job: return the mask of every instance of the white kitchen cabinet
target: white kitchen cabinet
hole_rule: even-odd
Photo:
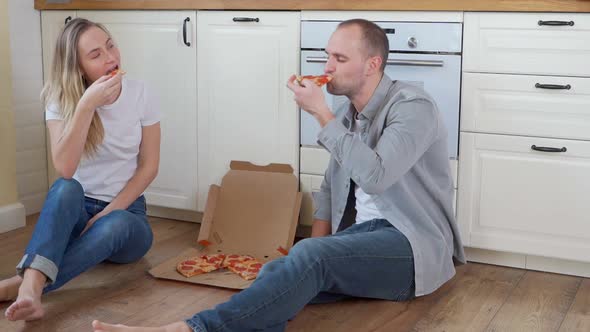
[[[58,10],[54,11],[41,11],[42,28],[42,32],[43,66],[44,80],[47,80],[50,70],[53,58],[53,55],[57,38],[66,23],[77,16],[77,12],[72,10]]]
[[[590,140],[590,79],[575,77],[493,74],[475,73],[463,73],[462,96],[461,131],[508,134],[532,136]]]
[[[198,206],[201,211],[205,204],[207,191],[211,184],[219,184],[223,175],[228,171],[230,160],[246,160],[257,164],[280,163],[290,164],[299,175],[299,139],[298,110],[292,94],[285,85],[290,75],[297,73],[299,66],[299,34],[300,12],[198,11],[197,16],[198,124],[198,169],[199,189]]]
[[[470,12],[464,14],[464,38],[463,71],[474,72],[507,73],[564,76],[590,76],[590,68],[588,62],[590,31],[590,16],[585,13],[482,13]]]
[[[45,83],[48,80],[51,66],[53,59],[53,55],[57,38],[61,30],[64,26],[66,22],[76,17],[76,11],[69,10],[63,11],[42,11],[41,14],[42,41],[43,71],[43,79]],[[47,158],[47,171],[48,185],[51,186],[58,176],[53,165],[51,154],[51,147],[49,133],[47,130],[46,134]]]
[[[589,211],[585,192],[590,183],[590,138],[588,122],[590,118],[590,72],[587,65],[588,43],[590,39],[590,15],[581,13],[473,13],[464,15],[464,39],[457,214],[458,225],[465,245],[477,251],[482,249],[489,251],[474,260],[495,264],[512,265],[507,256],[522,256],[524,263],[518,266],[554,272],[573,273],[568,264],[553,264],[556,260],[589,266],[590,232]]]
[[[197,211],[197,110],[196,87],[196,47],[195,43],[196,11],[78,11],[78,16],[104,24],[112,35],[121,52],[121,67],[127,72],[126,78],[144,81],[151,93],[157,97],[161,116],[161,154],[159,174],[146,191],[146,197],[149,204],[163,207]],[[186,27],[186,40],[191,46],[186,45],[183,36],[183,27]]]
[[[459,177],[459,208],[458,213],[462,237],[471,247],[572,260],[590,262],[590,225],[588,217],[590,213],[586,190],[590,187],[590,142],[572,140],[471,133],[461,133],[460,141],[461,147]],[[535,150],[543,147],[556,149],[563,152],[547,152]]]

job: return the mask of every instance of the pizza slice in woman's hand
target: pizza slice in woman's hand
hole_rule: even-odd
[[[121,70],[118,68],[117,68],[113,70],[108,74],[112,77],[114,77],[117,73],[121,73],[122,75],[126,74],[126,72],[122,70]]]

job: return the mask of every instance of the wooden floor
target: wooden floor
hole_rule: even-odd
[[[590,279],[487,265],[471,263],[458,268],[457,276],[433,294],[405,303],[370,300],[352,300],[331,304],[307,306],[288,326],[287,331],[364,331],[381,332],[406,331],[590,331]],[[154,245],[146,257],[137,263],[126,265],[103,264],[83,274],[59,290],[45,296],[46,319],[32,323],[8,322],[2,313],[0,320],[0,331],[91,331],[90,324],[93,319],[142,326],[159,325],[183,319],[228,299],[235,291],[154,279],[145,271],[171,257],[195,241],[199,224],[152,218],[151,222],[155,235]],[[12,276],[34,226],[35,215],[28,220],[27,227],[0,235],[0,279]],[[4,311],[9,303],[0,303],[0,310]]]

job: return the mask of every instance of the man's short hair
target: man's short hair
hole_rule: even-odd
[[[387,36],[383,29],[382,29],[376,24],[370,21],[363,19],[353,19],[341,22],[338,26],[338,28],[350,26],[358,26],[361,30],[362,39],[367,48],[367,52],[369,56],[379,56],[382,58],[382,62],[380,70],[383,72],[385,68],[388,57],[389,49],[389,44]]]

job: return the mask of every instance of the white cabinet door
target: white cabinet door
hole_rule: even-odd
[[[42,51],[43,61],[43,78],[45,83],[48,79],[53,59],[53,55],[57,38],[66,23],[70,20],[76,17],[76,11],[42,11],[41,14]],[[49,132],[46,132],[47,152],[47,171],[49,186],[56,180],[58,176],[52,162]]]
[[[198,11],[197,20],[198,124],[199,193],[207,193],[210,184],[218,184],[228,169],[230,160],[246,160],[257,164],[280,163],[290,164],[298,175],[299,129],[297,107],[286,85],[289,76],[298,72],[299,54],[299,34],[300,12],[260,12]],[[199,195],[199,210],[204,208],[206,195]]]
[[[43,53],[43,64],[44,80],[48,80],[49,70],[51,67],[56,41],[59,34],[67,22],[76,17],[76,11],[60,10],[61,11],[46,10],[41,12],[42,43]]]
[[[461,234],[467,245],[478,248],[590,262],[590,208],[587,191],[590,185],[590,142],[515,136],[462,133],[459,175],[458,218]],[[542,152],[541,148],[554,148],[561,152]]]
[[[564,76],[590,76],[590,67],[588,63],[588,55],[590,51],[590,15],[583,13],[479,13],[471,12],[464,15],[463,71],[473,72],[510,73]]]
[[[107,27],[120,49],[122,65],[128,78],[144,81],[151,92],[156,95],[160,106],[162,136],[159,174],[146,192],[146,197],[150,205],[189,210],[197,210],[197,148],[196,133],[197,129],[196,74],[196,50],[195,43],[196,11],[80,11],[77,15],[103,24]],[[183,29],[186,25],[186,39],[190,46],[184,44]]]

